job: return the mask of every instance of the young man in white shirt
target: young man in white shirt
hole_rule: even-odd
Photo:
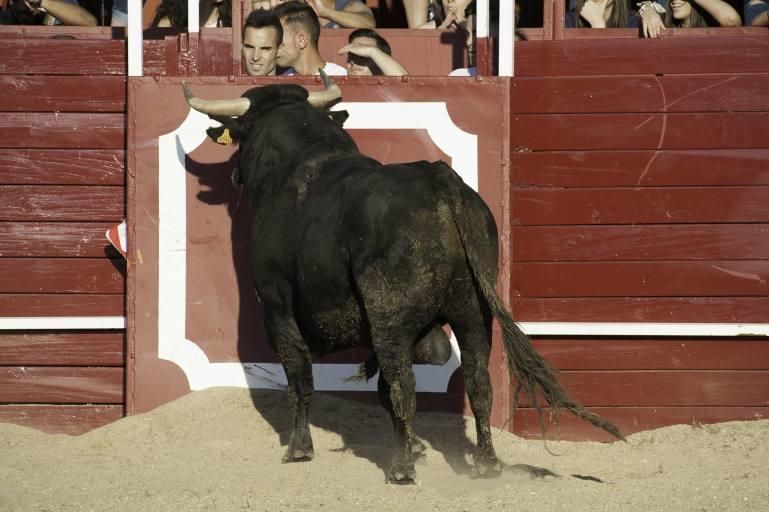
[[[322,58],[318,49],[318,44],[320,33],[320,25],[317,15],[313,9],[306,4],[294,0],[277,5],[273,10],[283,26],[283,40],[277,55],[277,65],[287,70],[281,74],[286,75],[317,75],[321,67],[328,76],[342,76],[347,75],[347,69]]]

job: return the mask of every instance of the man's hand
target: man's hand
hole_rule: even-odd
[[[660,15],[653,9],[646,9],[641,17],[643,35],[647,38],[659,38],[662,30],[666,30]]]
[[[589,22],[592,28],[606,28],[604,17],[604,13],[607,5],[608,0],[586,0],[580,12],[580,16]]]

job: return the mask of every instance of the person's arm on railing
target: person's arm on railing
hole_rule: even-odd
[[[78,5],[60,0],[25,0],[33,11],[42,9],[65,25],[78,26],[97,26],[97,19],[88,11]]]
[[[343,10],[337,10],[326,7],[323,0],[310,0],[308,3],[315,11],[318,17],[327,19],[343,28],[375,28],[376,24],[372,11],[367,5],[361,2],[352,2]]]
[[[737,11],[730,5],[728,3],[721,0],[690,0],[701,7],[717,21],[720,26],[724,27],[741,26],[741,18]]]

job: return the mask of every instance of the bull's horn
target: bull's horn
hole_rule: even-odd
[[[324,109],[329,107],[334,103],[341,99],[341,90],[333,80],[321,69],[318,70],[325,87],[325,91],[318,91],[310,92],[308,96],[308,102],[314,107]]]
[[[195,97],[191,92],[186,82],[183,82],[184,95],[190,107],[202,113],[209,115],[236,117],[243,115],[250,109],[250,100],[247,98],[241,98],[221,100],[206,100]]]

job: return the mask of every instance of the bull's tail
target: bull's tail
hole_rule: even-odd
[[[453,215],[470,268],[480,291],[500,325],[510,375],[515,377],[518,383],[512,407],[517,407],[519,391],[524,392],[538,412],[543,426],[542,411],[536,395],[538,389],[549,404],[554,414],[563,408],[620,439],[625,439],[617,427],[611,422],[588,410],[569,396],[558,380],[557,373],[534,348],[528,336],[520,330],[500,299],[495,288],[497,277],[497,257],[496,228],[490,212],[477,194],[467,187],[452,170],[452,174],[456,177],[452,205]]]

